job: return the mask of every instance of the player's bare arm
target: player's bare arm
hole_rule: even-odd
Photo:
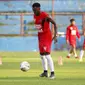
[[[66,40],[66,44],[69,44],[69,42],[70,41]]]
[[[55,44],[57,41],[57,37],[56,39],[57,35],[57,26],[55,21],[49,16],[45,18],[42,22],[42,26],[43,26],[45,21],[51,22],[54,26],[54,33],[52,41],[53,39]]]
[[[85,38],[85,27],[82,31],[82,32],[81,36],[82,34]]]

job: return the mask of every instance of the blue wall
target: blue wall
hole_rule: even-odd
[[[37,37],[0,37],[0,51],[38,51],[38,41]],[[65,37],[59,37],[58,40],[57,44],[53,45],[55,44],[52,44],[52,50],[55,49],[63,50],[61,49],[66,48],[67,48]],[[77,41],[77,47],[82,46],[84,38],[82,36],[81,38],[81,42],[78,41],[78,38]]]
[[[38,44],[37,37],[0,37],[0,51],[33,51],[38,50]]]
[[[0,37],[0,51],[38,51],[38,41],[37,37]],[[52,44],[52,50],[54,48]]]

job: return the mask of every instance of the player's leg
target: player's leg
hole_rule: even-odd
[[[82,62],[84,54],[85,46],[85,40],[84,38],[83,48],[80,52],[80,54],[79,61]]]
[[[70,58],[73,52],[72,46],[70,46],[70,50],[68,54],[67,58]]]
[[[52,79],[56,78],[55,77],[54,72],[54,64],[52,58],[50,54],[50,52],[45,52],[42,54],[46,56],[45,57],[47,60],[47,62],[49,66],[51,72],[50,77]],[[43,66],[44,64],[45,69],[44,67],[44,72],[39,76],[44,77],[47,73],[46,67],[45,66],[46,66],[42,61]],[[46,63],[46,62],[45,61],[45,63]]]
[[[48,77],[48,65],[46,57],[44,53],[43,52],[42,45],[39,46],[40,51],[40,55],[42,63],[43,71],[42,75],[41,73],[40,76],[41,77]]]
[[[45,59],[47,59],[47,64],[43,64],[45,67],[48,63],[48,65],[51,71],[50,78],[53,79],[55,78],[54,73],[54,64],[50,54],[51,48],[51,42],[45,42],[41,44],[40,47],[41,49],[40,50],[42,54],[43,54]],[[46,71],[46,69],[43,70]],[[45,60],[45,62],[46,62],[46,61]],[[45,73],[45,72],[44,71],[44,73]],[[42,74],[41,73],[41,75],[42,75]]]
[[[48,67],[47,60],[44,54],[45,53],[40,53],[41,57],[42,65],[44,71],[43,72],[40,76],[41,77],[48,77]]]
[[[72,46],[74,56],[76,57],[74,58],[78,58],[76,50],[76,46],[74,46],[76,45]]]
[[[39,42],[39,49],[41,58],[43,70],[43,73],[40,74],[40,77],[48,77],[48,65],[46,57],[44,52],[43,43],[41,42]]]
[[[54,73],[54,64],[51,56],[49,52],[45,52],[45,54],[49,67],[51,72],[50,77],[52,79],[54,79],[55,78]]]
[[[84,50],[81,50],[80,53],[79,61],[82,62],[84,54]]]
[[[43,52],[45,53],[41,53],[42,57],[42,63],[44,71],[40,76],[41,77],[48,77],[48,70],[47,72],[48,69],[47,62],[51,71],[50,78],[53,79],[55,78],[54,73],[54,64],[51,56],[49,52]],[[43,55],[42,56],[42,54],[43,54]]]
[[[52,79],[56,78],[55,77],[54,70],[54,64],[50,53],[51,51],[51,42],[47,43],[45,43],[45,48],[47,49],[44,49],[44,52],[49,66],[51,72],[50,77]]]

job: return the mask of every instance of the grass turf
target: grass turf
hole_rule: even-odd
[[[63,52],[52,52],[52,57],[54,61],[55,67],[55,71],[56,79],[52,80],[51,80],[47,78],[40,78],[39,75],[42,71],[41,60],[40,60],[38,52],[0,52],[1,57],[2,55],[3,65],[0,66],[0,85],[85,85],[85,58],[84,60],[81,64],[78,60],[73,57],[69,59],[66,58],[67,52],[65,51],[61,51]],[[22,72],[20,69],[20,62],[22,62],[23,61],[28,61],[30,63],[31,67],[29,71],[27,72]],[[60,56],[64,57],[63,58],[64,65],[63,66],[59,66],[57,63],[58,57]]]

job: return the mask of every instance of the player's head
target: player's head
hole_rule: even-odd
[[[38,16],[40,13],[40,3],[35,3],[32,5],[32,9],[35,15]]]
[[[75,19],[73,18],[71,19],[70,20],[71,25],[75,25]]]

